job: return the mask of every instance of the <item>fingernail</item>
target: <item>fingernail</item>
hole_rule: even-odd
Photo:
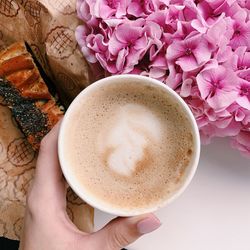
[[[147,218],[142,220],[137,224],[137,228],[140,234],[146,234],[151,232],[155,230],[161,226],[161,222],[155,217],[149,217]]]

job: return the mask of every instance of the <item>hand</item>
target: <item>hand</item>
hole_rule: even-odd
[[[128,245],[133,242],[141,236],[154,230],[160,226],[160,221],[152,214],[135,217],[125,218],[117,218],[108,223],[104,228],[97,232],[90,234],[85,233],[79,230],[70,220],[66,212],[66,183],[63,177],[58,160],[57,149],[57,145],[58,133],[60,124],[57,124],[46,137],[42,141],[37,163],[34,180],[27,198],[27,202],[23,234],[20,244],[20,250],[87,250],[118,250]]]

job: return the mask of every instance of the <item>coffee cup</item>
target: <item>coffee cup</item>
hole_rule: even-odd
[[[59,134],[58,146],[59,160],[65,179],[78,196],[92,206],[105,212],[120,216],[133,216],[153,212],[175,200],[187,187],[194,175],[198,164],[200,152],[200,141],[198,127],[190,109],[180,96],[169,87],[154,79],[138,75],[118,75],[101,79],[84,89],[74,100],[69,107],[62,122]]]

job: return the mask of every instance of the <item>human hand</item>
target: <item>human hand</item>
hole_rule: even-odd
[[[42,141],[38,158],[34,180],[27,198],[27,202],[23,233],[20,245],[21,250],[113,250],[118,250],[128,245],[133,242],[141,236],[145,234],[153,231],[160,226],[160,222],[153,214],[149,214],[136,217],[122,218],[117,218],[108,223],[103,229],[92,234],[88,234],[79,230],[70,220],[66,212],[66,183],[63,177],[58,160],[57,147],[58,134],[60,124],[58,123]]]

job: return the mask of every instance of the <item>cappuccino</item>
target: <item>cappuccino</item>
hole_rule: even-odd
[[[194,140],[192,123],[181,105],[174,97],[163,89],[146,82],[142,83],[136,79],[127,80],[123,78],[112,83],[102,85],[97,89],[90,89],[83,97],[78,99],[70,111],[64,124],[63,136],[65,144],[62,149],[64,164],[68,166],[67,172],[74,177],[77,186],[83,190],[89,196],[93,197],[101,203],[123,211],[135,211],[159,206],[182,186],[194,151]]]

